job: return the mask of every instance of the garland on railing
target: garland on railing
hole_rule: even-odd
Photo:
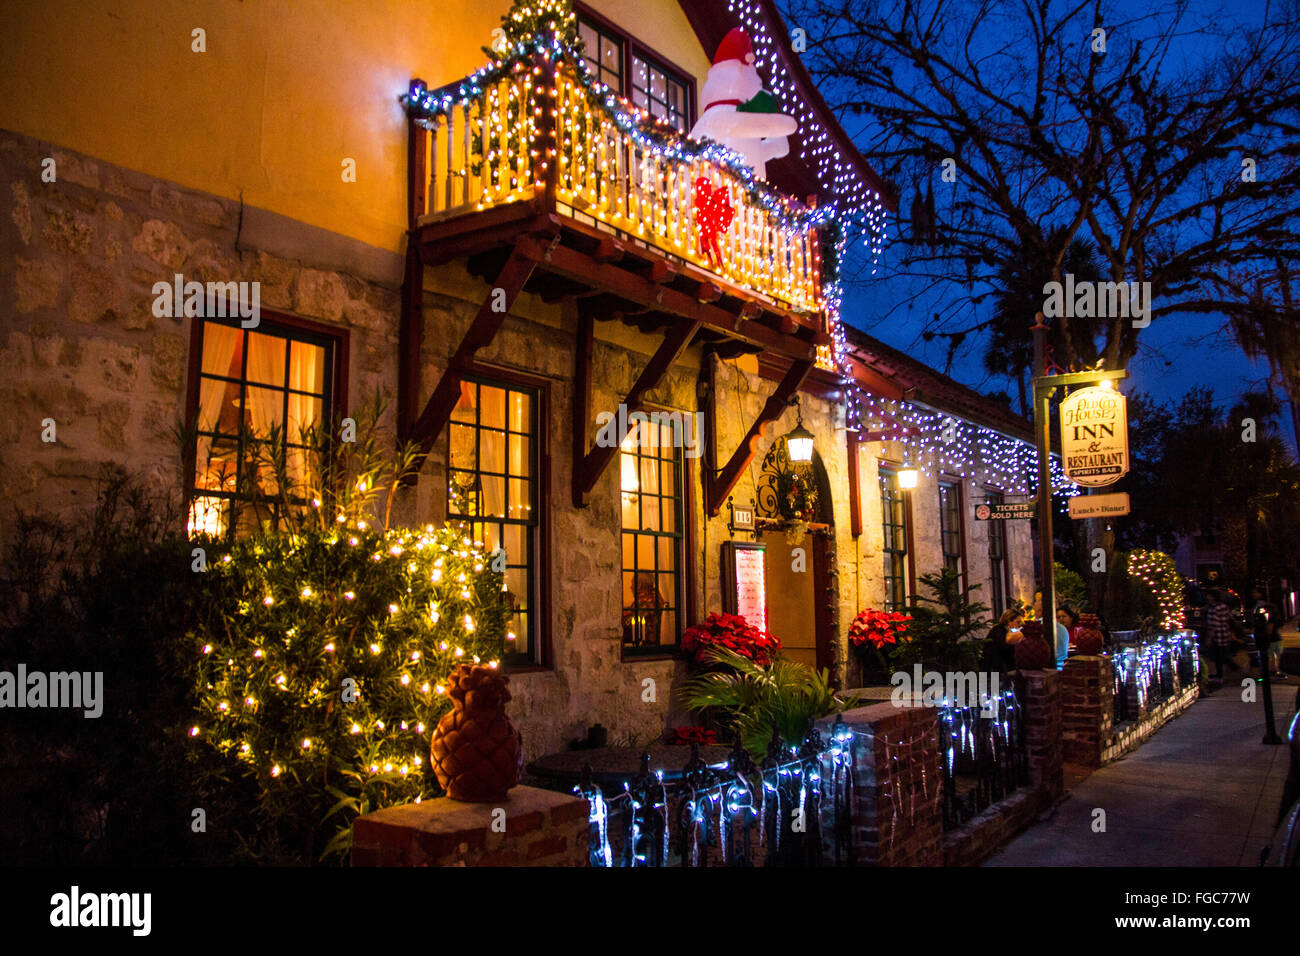
[[[449,114],[451,110],[482,95],[485,89],[515,76],[539,55],[546,58],[551,69],[560,63],[572,69],[573,78],[604,119],[635,140],[641,148],[651,149],[667,159],[683,162],[706,161],[733,175],[750,201],[777,218],[781,227],[807,230],[828,223],[839,215],[834,203],[810,209],[796,203],[755,176],[753,169],[733,150],[711,140],[695,141],[681,134],[675,127],[651,116],[593,78],[581,51],[553,35],[539,35],[517,42],[500,59],[469,76],[458,85],[454,94],[430,90],[416,83],[400,98],[410,115],[422,123]]]

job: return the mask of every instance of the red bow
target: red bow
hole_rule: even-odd
[[[728,229],[734,217],[734,210],[730,203],[725,187],[715,187],[708,179],[701,177],[696,180],[694,201],[696,220],[699,232],[698,242],[699,254],[706,257],[715,265],[721,262],[722,256],[718,237]]]

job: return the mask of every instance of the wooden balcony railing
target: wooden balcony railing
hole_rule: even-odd
[[[412,144],[427,171],[427,185],[414,210],[421,225],[523,201],[542,201],[547,209],[643,243],[797,312],[822,312],[818,239],[813,212],[759,184],[746,183],[736,172],[698,156],[699,147],[678,134],[631,119],[612,102],[591,91],[567,62],[552,63],[540,58],[463,97],[450,99],[418,121],[423,141]],[[731,214],[724,228],[709,229],[701,198],[720,191]]]

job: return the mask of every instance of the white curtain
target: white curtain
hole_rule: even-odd
[[[214,323],[205,323],[203,331],[203,345],[202,368],[209,373],[239,378],[239,369],[231,368],[242,334],[239,329]],[[202,378],[200,387],[199,430],[216,430],[221,414],[221,403],[229,386],[227,382]]]

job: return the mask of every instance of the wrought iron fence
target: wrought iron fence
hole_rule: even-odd
[[[1197,682],[1199,674],[1199,652],[1196,634],[1191,631],[1181,630],[1155,634],[1143,640],[1115,644],[1109,653],[1114,684],[1114,718],[1116,724],[1139,720],[1144,709],[1155,707],[1174,696],[1183,688]]]
[[[609,795],[592,782],[590,766],[584,769],[583,782],[573,790],[589,801],[590,862],[593,867],[657,867],[851,865],[850,822],[855,736],[838,716],[827,741],[814,729],[799,746],[790,747],[775,737],[760,767],[738,741],[724,769],[707,766],[694,743],[680,779],[665,782],[662,772],[651,772],[649,754],[642,755],[640,771],[617,792]]]
[[[983,706],[960,706],[945,704],[940,709],[941,768],[943,776],[942,824],[945,831],[959,826],[1029,782],[1028,754],[1022,710],[1014,690],[1009,689],[983,701]]]

